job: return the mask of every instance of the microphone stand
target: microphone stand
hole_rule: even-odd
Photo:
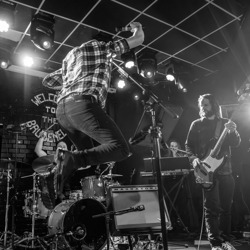
[[[153,148],[155,155],[154,160],[157,179],[158,192],[159,206],[160,212],[161,228],[163,244],[163,248],[164,250],[168,250],[167,234],[165,214],[165,210],[164,201],[161,171],[161,164],[160,160],[161,156],[160,151],[160,141],[159,139],[161,135],[160,127],[157,126],[156,121],[155,113],[156,113],[154,108],[156,104],[162,107],[164,110],[166,112],[172,117],[176,119],[178,115],[168,107],[164,106],[163,104],[155,94],[151,91],[146,89],[142,84],[138,82],[133,78],[124,70],[116,63],[112,59],[111,62],[117,69],[120,74],[127,78],[134,83],[139,87],[142,89],[143,93],[147,93],[149,96],[149,100],[147,103],[147,107],[150,112],[151,116],[152,125],[150,133],[153,138]]]
[[[136,207],[129,207],[129,208],[116,211],[112,211],[95,215],[92,216],[93,220],[94,218],[105,217],[106,222],[107,240],[107,250],[109,250],[110,240],[110,231],[109,227],[110,221],[110,217],[116,215],[121,215],[123,214],[132,212],[145,210],[145,209],[144,205],[139,205]]]

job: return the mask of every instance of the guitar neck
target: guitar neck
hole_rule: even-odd
[[[217,156],[221,148],[222,144],[224,141],[226,136],[229,131],[227,128],[224,128],[224,129],[217,142],[213,149],[212,149],[210,154],[214,159]]]

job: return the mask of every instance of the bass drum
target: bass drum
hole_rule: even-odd
[[[97,215],[99,214],[106,213],[106,209],[103,204],[93,199],[84,199],[76,201],[67,200],[59,204],[55,207],[53,211],[50,215],[48,221],[48,225],[49,235],[59,234],[58,241],[59,239],[58,249],[66,249],[71,246],[74,249],[93,249],[97,250],[101,249],[106,245],[107,237],[105,218],[104,216],[92,218],[93,215]]]

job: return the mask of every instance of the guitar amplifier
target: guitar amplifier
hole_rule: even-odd
[[[112,208],[115,213],[114,217],[115,227],[116,231],[142,232],[157,232],[161,231],[161,223],[159,206],[158,191],[157,185],[130,185],[126,186],[117,186],[111,187],[110,191]],[[166,228],[171,230],[171,224],[167,208],[164,201]],[[141,207],[145,208],[142,210],[136,209]],[[121,211],[126,211],[124,213]],[[122,213],[119,213],[120,210]]]

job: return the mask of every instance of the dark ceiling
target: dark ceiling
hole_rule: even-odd
[[[246,0],[117,0],[24,0],[18,1],[12,0],[16,5],[15,26],[7,33],[0,33],[0,53],[9,51],[13,63],[6,72],[0,71],[0,86],[4,82],[1,77],[5,72],[8,77],[20,74],[12,74],[12,71],[36,76],[40,84],[35,84],[31,80],[29,86],[36,88],[38,92],[42,86],[40,77],[61,67],[62,60],[71,49],[91,39],[100,32],[108,34],[115,38],[129,37],[132,33],[128,32],[115,33],[116,27],[125,27],[135,20],[143,24],[145,35],[145,41],[136,51],[137,56],[149,51],[155,52],[157,60],[157,70],[156,81],[165,80],[165,67],[172,60],[179,66],[181,74],[188,84],[190,90],[184,98],[185,108],[191,107],[191,112],[182,113],[183,122],[172,121],[166,117],[166,124],[164,134],[168,138],[176,125],[174,136],[184,140],[192,118],[197,117],[198,113],[193,109],[197,107],[197,95],[206,92],[214,92],[219,99],[220,104],[232,104],[237,102],[236,91],[250,75],[250,17],[249,13],[250,1]],[[40,11],[55,16],[55,44],[52,50],[48,52],[40,50],[34,46],[30,39],[30,26],[32,16]],[[132,135],[137,127],[141,114],[127,96],[118,93],[116,97],[118,114],[116,120],[128,138]],[[9,84],[5,84],[5,91],[2,91],[1,103],[5,100],[11,102],[10,94],[21,93],[26,97],[32,92],[26,87],[23,91]],[[19,60],[23,53],[29,51],[35,58],[35,64],[33,69],[24,69],[20,64]],[[165,95],[161,89],[162,85],[158,84],[159,89],[158,93]],[[174,95],[169,102],[173,102],[178,98]],[[144,143],[151,146],[150,141]]]
[[[173,60],[180,65],[183,74],[189,75],[189,81],[194,82],[204,77],[218,72],[227,65],[230,73],[232,65],[237,68],[237,72],[244,75],[243,80],[247,73],[248,64],[243,64],[241,56],[246,57],[249,46],[245,42],[244,23],[250,2],[246,0],[176,0],[172,1],[162,0],[57,0],[26,0],[18,1],[12,0],[16,5],[15,25],[8,33],[2,33],[0,40],[0,51],[8,48],[11,53],[13,65],[9,70],[18,71],[19,64],[19,57],[26,51],[32,52],[35,57],[34,71],[30,73],[42,77],[46,72],[50,72],[61,67],[61,62],[68,52],[74,47],[93,38],[99,31],[117,37],[128,37],[132,33],[126,32],[115,33],[115,28],[125,26],[134,20],[142,23],[145,33],[145,40],[142,46],[137,49],[136,54],[150,50],[156,53],[158,68],[158,79],[163,76],[166,64]],[[30,40],[30,23],[32,15],[39,12],[55,15],[55,44],[52,50],[48,52],[37,49]],[[242,45],[247,46],[242,51]]]

